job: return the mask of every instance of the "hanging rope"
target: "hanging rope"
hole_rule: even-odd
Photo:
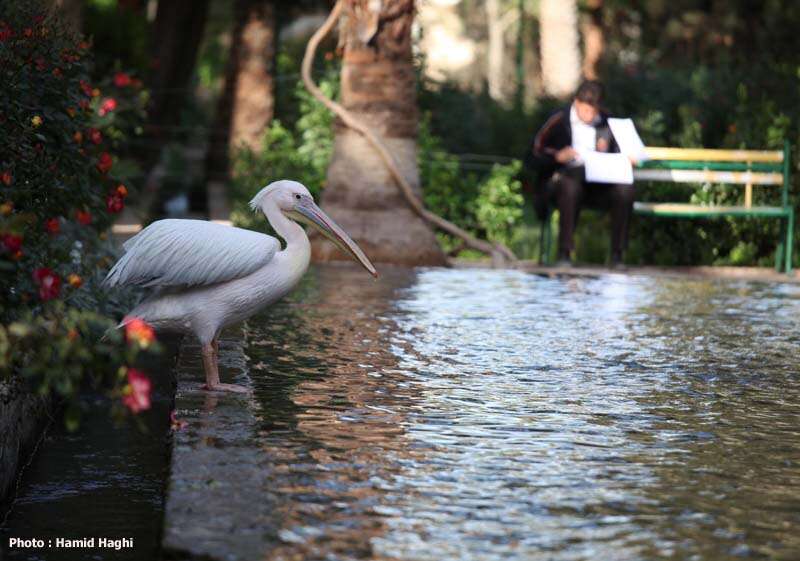
[[[475,237],[456,225],[426,209],[414,192],[412,187],[400,171],[388,150],[377,134],[355,117],[341,105],[324,95],[311,78],[311,69],[317,47],[321,41],[331,30],[341,15],[342,7],[342,0],[338,0],[325,22],[311,37],[306,47],[301,73],[304,85],[313,96],[341,119],[345,125],[363,135],[377,151],[412,210],[422,218],[436,227],[462,240],[466,246],[492,256],[493,262],[508,260],[513,262],[517,260],[513,252],[504,245],[499,243],[493,244]]]

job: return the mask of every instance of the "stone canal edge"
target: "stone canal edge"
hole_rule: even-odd
[[[177,420],[172,436],[172,456],[166,491],[162,547],[164,559],[214,559],[236,561],[263,558],[268,550],[269,528],[276,528],[274,501],[267,496],[266,473],[263,468],[266,457],[265,448],[259,445],[258,430],[259,408],[252,396],[225,392],[210,393],[201,389],[204,379],[199,346],[192,337],[185,337],[182,343],[175,372],[177,383],[174,408]],[[247,367],[243,333],[239,329],[223,334],[220,340],[219,363],[222,380],[253,388]]]

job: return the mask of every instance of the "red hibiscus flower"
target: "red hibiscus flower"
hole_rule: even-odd
[[[108,212],[115,214],[120,212],[124,207],[124,201],[119,195],[113,194],[109,194],[106,201]]]
[[[92,217],[89,211],[82,210],[76,210],[76,218],[79,223],[83,225],[90,225],[92,221]]]
[[[39,296],[42,301],[46,301],[58,297],[60,289],[61,279],[51,269],[44,267],[36,269],[33,273],[33,278],[39,289]]]
[[[113,81],[115,85],[120,88],[126,87],[130,85],[132,81],[130,76],[126,73],[122,72],[119,72],[115,74]]]
[[[152,385],[150,380],[144,373],[132,368],[127,371],[127,378],[128,384],[123,391],[122,403],[133,413],[137,413],[150,408],[151,404],[151,398],[150,400]]]
[[[103,100],[103,101],[98,111],[99,116],[103,116],[110,112],[112,112],[117,108],[117,103],[115,99],[111,98],[107,98]]]
[[[102,141],[102,133],[98,129],[94,128],[90,128],[87,133],[90,140],[92,142],[95,144],[100,144]]]
[[[154,329],[146,322],[139,318],[134,318],[125,324],[125,335],[127,340],[137,342],[142,348],[146,348],[156,339]]]
[[[48,233],[52,235],[58,234],[60,230],[60,223],[58,218],[54,217],[45,221],[45,228]]]
[[[5,248],[9,253],[13,254],[17,252],[21,249],[23,239],[21,236],[14,234],[3,234],[0,240]]]
[[[113,158],[108,152],[104,152],[100,154],[96,167],[99,171],[104,174],[108,172],[112,168],[113,164]]]
[[[4,171],[0,176],[0,181],[2,181],[7,186],[11,184],[13,179],[12,174],[8,171]]]

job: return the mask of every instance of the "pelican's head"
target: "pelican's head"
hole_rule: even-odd
[[[268,185],[259,191],[249,203],[253,210],[261,210],[266,214],[269,206],[276,206],[284,214],[293,220],[311,225],[317,229],[343,251],[349,254],[365,268],[372,276],[377,277],[377,272],[372,264],[356,243],[324,212],[316,205],[308,189],[301,183],[290,180],[279,180]]]

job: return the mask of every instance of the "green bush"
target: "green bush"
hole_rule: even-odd
[[[510,243],[517,237],[523,214],[521,184],[516,178],[522,166],[517,160],[509,165],[495,165],[485,174],[465,171],[458,158],[445,150],[441,139],[430,132],[430,115],[425,114],[421,122],[418,139],[418,162],[425,206],[474,234],[495,241]],[[262,149],[257,153],[245,148],[238,151],[234,157],[233,216],[235,224],[262,230],[269,227],[249,210],[247,203],[256,191],[270,181],[283,178],[291,178],[303,182],[316,197],[324,186],[327,169],[333,150],[333,118],[329,111],[312,97],[299,81],[294,90],[300,112],[292,129],[275,119],[265,133]],[[334,97],[338,91],[338,82],[332,73],[319,84],[326,95]],[[445,251],[458,254],[461,247],[460,241],[444,234],[438,234]]]
[[[233,158],[232,219],[238,225],[262,230],[268,227],[265,221],[258,219],[246,205],[256,192],[270,182],[281,179],[293,179],[302,182],[316,199],[324,186],[327,169],[333,150],[333,118],[329,111],[306,91],[301,82],[297,82],[294,92],[299,104],[300,114],[293,127],[289,128],[278,120],[273,120],[264,134],[262,148],[258,153],[246,148],[238,149]],[[338,91],[338,81],[329,76],[321,81],[320,88],[328,97],[335,97]]]
[[[459,158],[447,152],[444,147],[442,140],[431,132],[430,114],[425,114],[421,120],[418,139],[418,163],[425,207],[433,212],[455,223],[466,230],[475,232],[478,227],[474,206],[474,201],[478,194],[476,181],[473,176],[468,177],[462,172]],[[437,236],[444,250],[448,253],[457,253],[462,244],[450,235],[438,232]]]
[[[475,205],[477,222],[490,241],[511,245],[515,232],[519,226],[523,215],[522,205],[524,201],[521,192],[521,182],[517,179],[521,170],[521,162],[517,160],[509,165],[494,165],[490,173],[479,185],[478,194]]]
[[[646,145],[661,146],[758,149],[781,150],[786,139],[796,143],[800,112],[794,100],[800,80],[796,67],[788,65],[757,64],[744,68],[731,62],[723,65],[660,66],[648,65],[640,69],[606,68],[606,80],[612,112],[633,117]],[[674,220],[637,217],[632,224],[629,262],[665,265],[713,264],[772,265],[780,227],[778,220],[727,218],[712,220]],[[742,204],[744,188],[734,185],[637,183],[637,199],[651,201],[683,201],[698,204]],[[753,204],[771,205],[780,203],[780,189],[756,188]],[[799,182],[795,160],[791,190],[796,205]],[[578,228],[583,232],[588,224]]]
[[[521,171],[521,162],[515,160],[506,165],[493,164],[488,172],[483,174],[465,170],[459,158],[445,150],[443,140],[431,132],[430,115],[425,113],[420,124],[418,143],[418,160],[425,204],[428,209],[456,224],[474,235],[521,249],[527,250],[528,246],[520,243],[527,233],[523,227],[524,201],[521,192],[521,183],[518,178]],[[462,250],[463,245],[460,240],[441,233],[437,236],[446,252],[463,257],[482,257],[474,252]]]
[[[733,59],[717,65],[695,60],[654,60],[651,56],[643,57],[638,65],[611,63],[620,46],[610,42],[602,77],[608,93],[608,108],[613,115],[632,116],[646,144],[654,146],[766,149],[781,149],[786,138],[797,147],[800,128],[800,106],[795,101],[800,82],[797,62],[783,54],[784,61],[769,60],[745,64]],[[436,83],[424,79],[420,81],[420,106],[431,115],[427,132],[440,140],[437,151],[479,154],[487,158],[521,157],[530,140],[552,111],[565,102],[542,97],[529,107],[501,105],[483,93],[475,94],[454,84]],[[772,219],[666,220],[637,217],[633,221],[628,262],[647,264],[735,264],[772,265],[780,224]],[[731,204],[741,204],[743,189],[737,186],[642,183],[636,185],[639,200]],[[608,216],[583,211],[577,230],[578,260],[603,263],[608,255]],[[425,195],[446,217],[463,220],[463,209],[473,197],[467,186],[474,183],[459,170],[462,185],[443,202],[439,192]],[[511,242],[521,257],[534,257],[539,228],[528,205]],[[778,189],[758,189],[755,193],[755,204],[779,203]],[[791,196],[797,206],[800,193],[800,177],[795,150]]]

